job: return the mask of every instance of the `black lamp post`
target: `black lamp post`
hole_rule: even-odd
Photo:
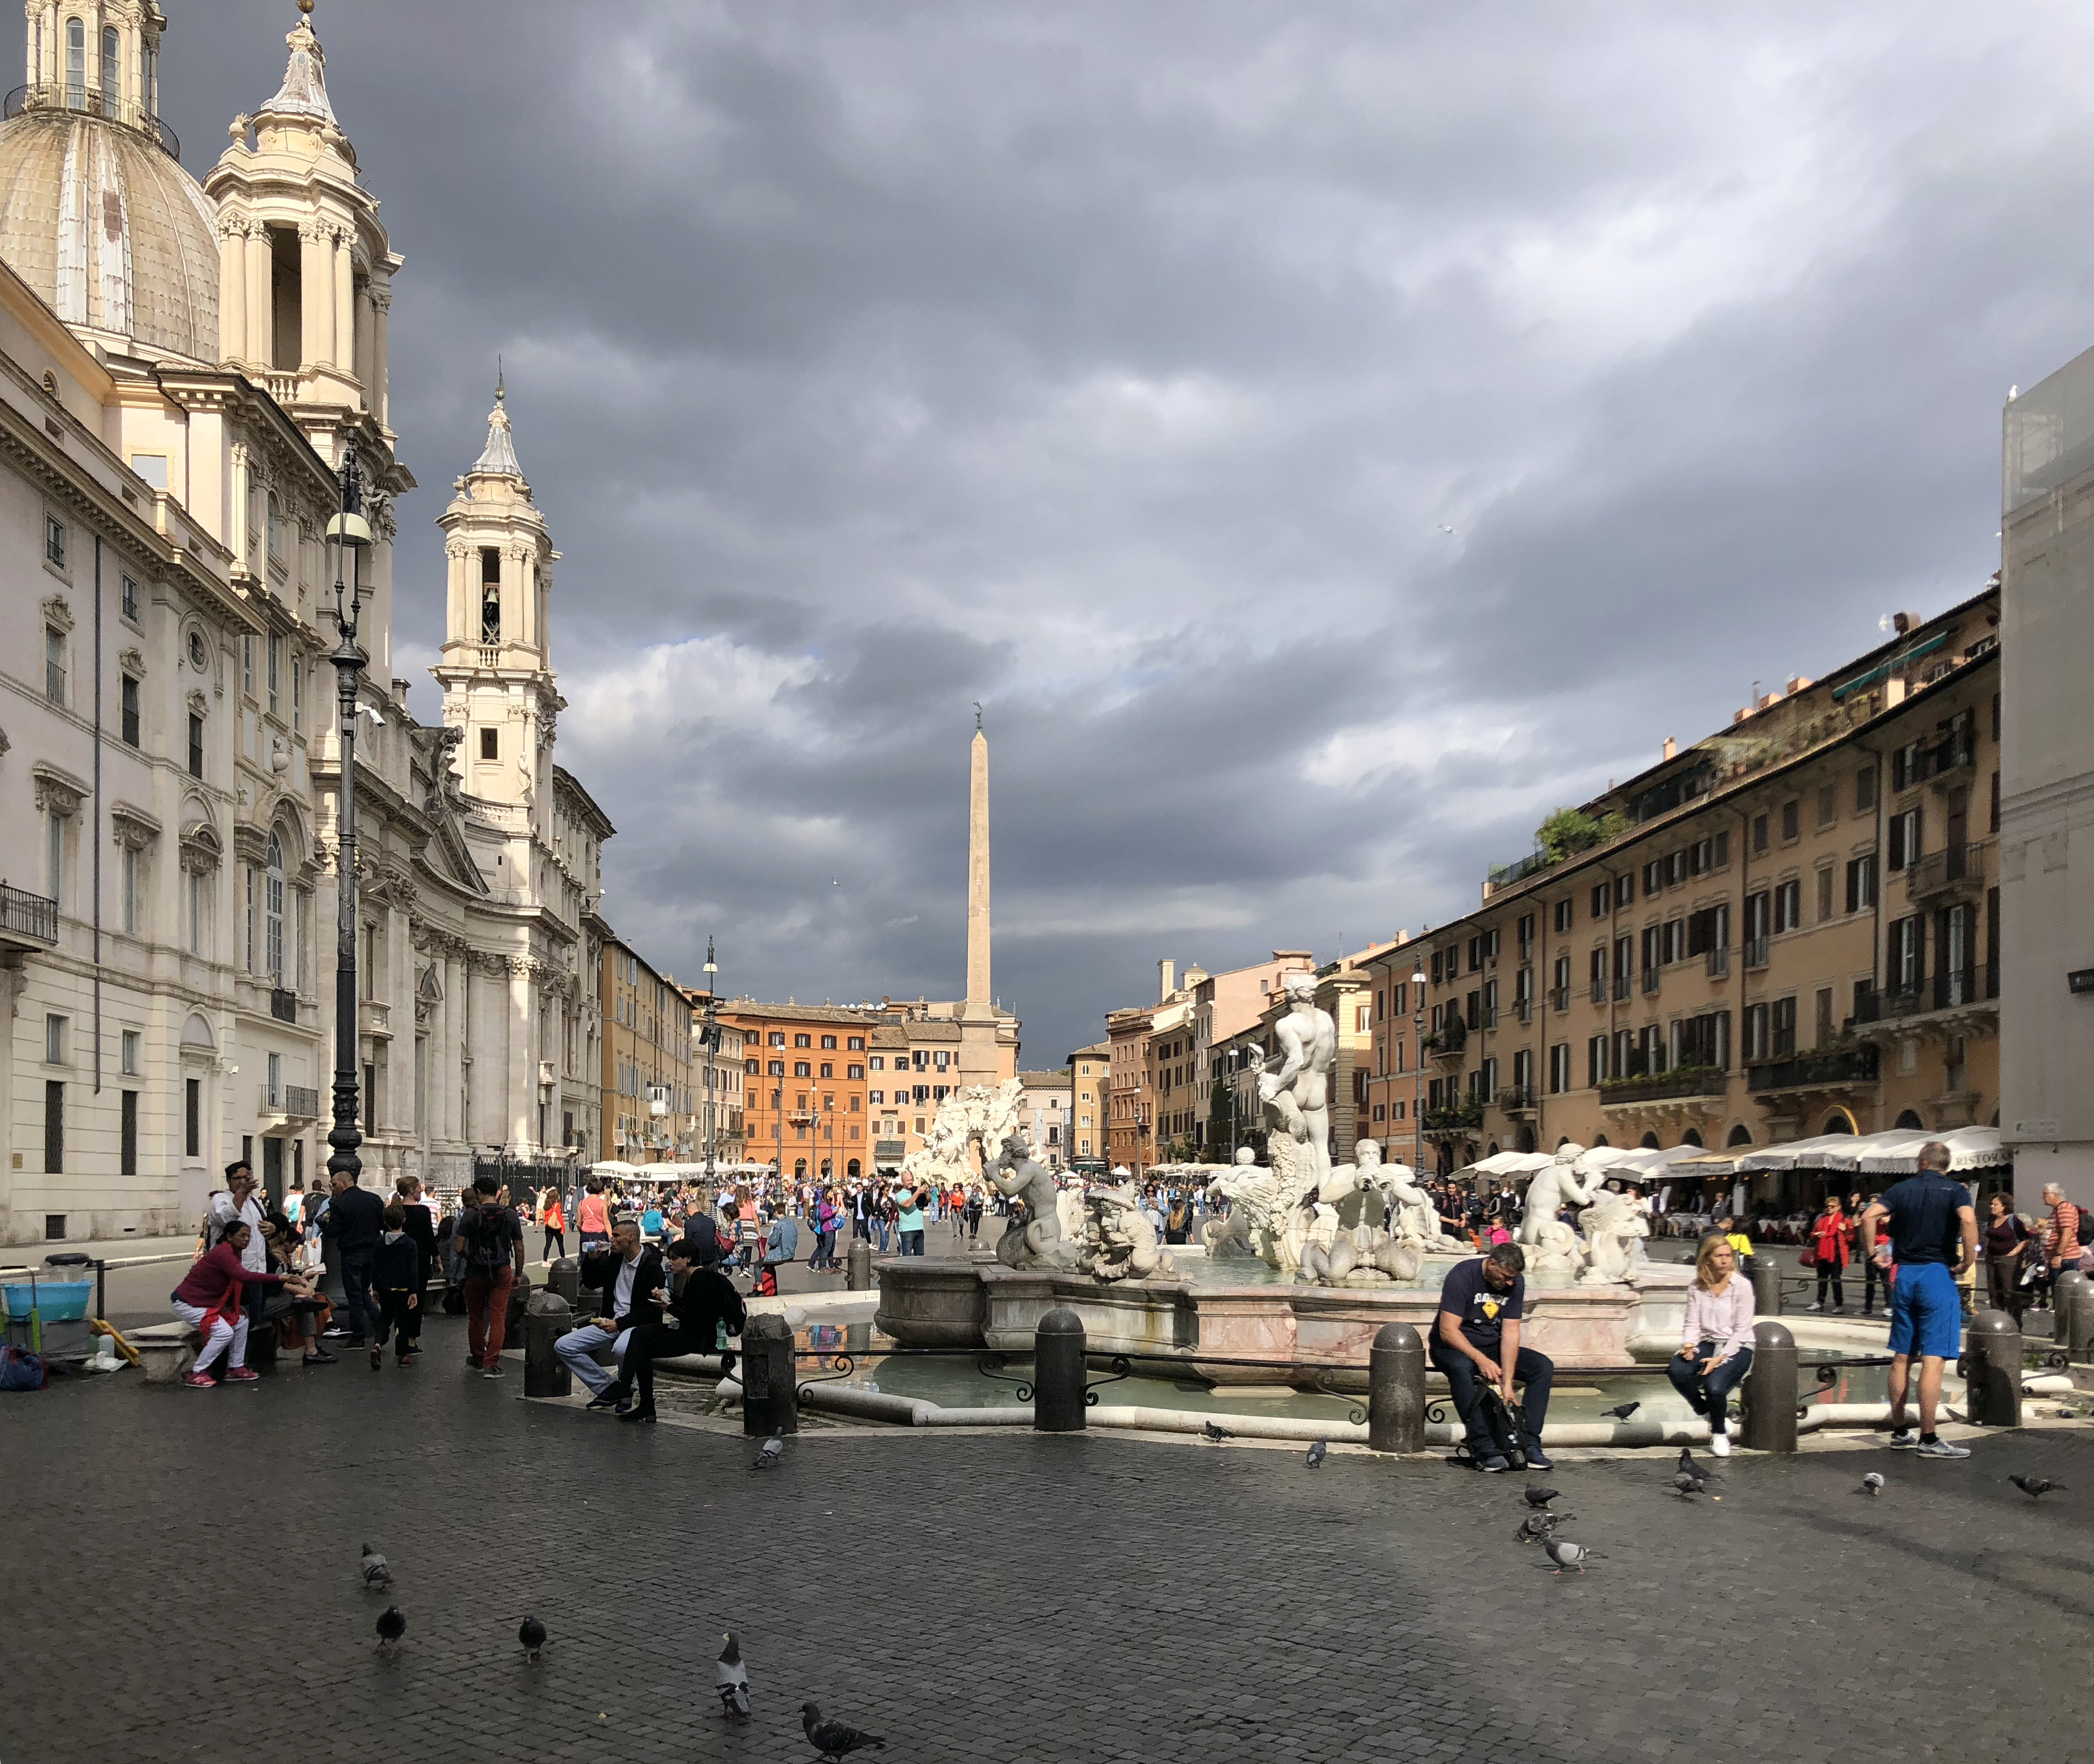
[[[357,641],[362,597],[359,567],[361,552],[372,543],[371,531],[362,512],[362,492],[353,438],[346,444],[341,475],[341,509],[328,524],[328,535],[335,543],[337,568],[334,588],[339,641],[329,659],[338,674],[340,775],[337,855],[339,885],[336,1031],[337,1049],[328,1172],[345,1174],[354,1185],[360,1180],[359,1080],[358,1055],[356,832],[354,768],[355,728],[361,676],[369,658]]]
[[[1414,1132],[1414,1174],[1423,1175],[1423,1083],[1424,1054],[1423,1045],[1426,1011],[1425,988],[1427,979],[1422,965],[1417,965],[1411,979],[1415,997],[1413,1045],[1414,1055],[1413,1114]]]

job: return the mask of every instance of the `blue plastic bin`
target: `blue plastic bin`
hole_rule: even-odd
[[[27,1319],[33,1308],[39,1310],[44,1322],[79,1320],[87,1317],[94,1292],[94,1282],[38,1280],[33,1289],[28,1282],[8,1282],[0,1286],[0,1297],[3,1297],[7,1317]]]

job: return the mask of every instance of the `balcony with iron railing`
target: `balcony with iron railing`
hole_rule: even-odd
[[[1999,991],[1999,964],[1993,962],[1945,970],[1930,977],[1922,975],[1888,988],[1868,986],[1857,989],[1853,1016],[1849,1019],[1849,1028],[1861,1028],[1935,1012],[1985,1005],[1997,1000]]]
[[[1608,1001],[1608,982],[1603,979],[1592,980],[1589,989],[1590,1001],[1594,1006],[1603,1006]]]
[[[54,900],[0,881],[0,948],[30,949],[54,945],[59,937],[59,906]]]
[[[1661,990],[1662,970],[1656,965],[1648,965],[1643,969],[1641,991],[1646,996],[1657,994]]]
[[[1748,1089],[1755,1093],[1842,1089],[1877,1081],[1879,1075],[1879,1050],[1874,1044],[1864,1042],[1852,1048],[1787,1057],[1747,1066]]]
[[[1662,1073],[1634,1075],[1603,1082],[1600,1087],[1602,1106],[1608,1108],[1695,1097],[1721,1097],[1728,1091],[1728,1073],[1715,1068],[1682,1066]]]
[[[280,1021],[293,1023],[297,1022],[297,995],[295,992],[280,986],[272,988],[270,997],[270,1009],[272,1016]]]
[[[280,1116],[290,1120],[318,1119],[320,1111],[320,1093],[316,1088],[290,1084],[279,1084],[272,1088],[265,1083],[261,1088],[261,1110],[265,1116]]]
[[[1707,975],[1710,979],[1727,979],[1730,971],[1730,953],[1727,946],[1718,945],[1710,949],[1706,953],[1705,963]]]
[[[1633,981],[1631,972],[1625,971],[1617,973],[1613,982],[1612,996],[1616,1001],[1630,1000],[1633,992]]]
[[[1909,866],[1906,871],[1907,902],[1918,905],[1960,897],[1974,897],[1985,888],[1983,866],[1970,843],[1962,841],[1923,856]]]
[[[1770,941],[1766,936],[1756,938],[1748,938],[1742,945],[1743,967],[1749,971],[1762,969],[1769,966]]]
[[[1548,995],[1549,1009],[1559,1015],[1568,1013],[1571,989],[1568,985],[1551,988]]]
[[[1927,781],[1941,788],[1955,783],[1961,776],[1971,771],[1975,763],[1975,738],[1961,734],[1947,738],[1935,745],[1921,750],[1908,773],[1908,786]]]
[[[106,96],[98,89],[82,85],[37,84],[15,87],[6,95],[0,112],[8,120],[26,114],[42,113],[54,116],[69,113],[106,118],[133,129],[179,161],[180,145],[176,135],[164,122],[133,100]]]
[[[1535,1088],[1531,1084],[1505,1087],[1497,1093],[1497,1106],[1501,1111],[1510,1115],[1534,1113],[1538,1106]]]
[[[1426,1112],[1423,1119],[1423,1129],[1427,1137],[1453,1136],[1479,1129],[1482,1124],[1483,1110],[1479,1101],[1471,1101],[1452,1106]]]

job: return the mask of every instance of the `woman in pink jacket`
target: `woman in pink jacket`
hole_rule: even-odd
[[[241,1253],[249,1240],[252,1227],[243,1220],[237,1223],[215,1246],[198,1258],[171,1296],[171,1306],[178,1317],[199,1331],[202,1341],[194,1365],[183,1381],[191,1388],[210,1388],[215,1384],[208,1370],[221,1353],[231,1349],[224,1379],[229,1382],[251,1382],[258,1375],[244,1364],[249,1326],[243,1298],[245,1285],[280,1286],[298,1296],[311,1296],[311,1283],[298,1278],[245,1268]]]
[[[1713,1234],[1702,1239],[1696,1257],[1694,1281],[1688,1289],[1681,1349],[1666,1366],[1669,1379],[1695,1411],[1710,1419],[1712,1453],[1719,1457],[1728,1455],[1727,1409],[1729,1394],[1752,1366],[1755,1306],[1753,1288],[1736,1271],[1736,1252],[1726,1237]]]

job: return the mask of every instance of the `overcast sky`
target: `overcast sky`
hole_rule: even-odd
[[[1759,681],[1822,672],[1878,641],[1878,618],[1962,599],[1995,568],[2001,402],[2094,341],[2094,9],[2081,5],[1250,5],[1218,0],[584,5],[549,0],[320,0],[332,98],[406,264],[393,305],[393,422],[423,489],[400,506],[400,671],[419,673],[441,635],[440,510],[480,445],[499,349],[522,461],[565,557],[554,580],[562,758],[615,819],[606,913],[655,963],[693,979],[713,932],[726,986],[770,997],[954,997],[963,987],[967,749],[980,699],[993,747],[997,991],[1022,1014],[1028,1067],[1099,1036],[1106,1010],[1152,997],[1158,958],[1232,967],[1286,945],[1332,954],[1472,907],[1485,867],[1526,853],[1539,819],[1723,723]],[[198,173],[281,76],[290,0],[165,0],[164,106]]]

